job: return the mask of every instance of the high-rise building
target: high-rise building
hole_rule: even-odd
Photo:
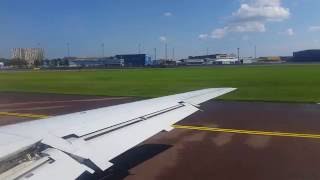
[[[12,59],[19,59],[24,60],[30,65],[34,64],[34,62],[38,60],[40,61],[44,59],[44,49],[42,48],[13,48],[12,51]]]

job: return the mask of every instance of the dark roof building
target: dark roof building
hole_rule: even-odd
[[[214,54],[212,55],[208,55],[194,56],[189,56],[188,59],[216,59],[217,55],[218,54]]]
[[[312,50],[307,50],[295,52],[294,51],[292,61],[299,62],[320,62],[320,49],[314,49]]]
[[[118,59],[123,59],[124,61],[124,66],[133,67],[140,67],[144,66],[151,65],[151,58],[145,54],[124,54],[122,55],[116,55],[115,57]]]

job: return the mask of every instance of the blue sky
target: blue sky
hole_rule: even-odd
[[[158,48],[158,57],[164,57],[164,44],[167,43],[171,55],[171,49],[175,48],[176,58],[182,58],[191,55],[205,54],[208,47],[210,53],[235,53],[237,47],[241,47],[241,54],[245,56],[252,56],[254,47],[256,44],[258,56],[273,55],[291,55],[293,51],[310,48],[320,48],[320,0],[314,0],[186,0],[57,0],[0,0],[0,57],[10,57],[10,48],[17,47],[43,47],[46,51],[46,56],[50,58],[66,56],[66,42],[70,42],[71,56],[102,56],[101,44],[105,43],[105,55],[112,55],[124,53],[137,53],[139,44],[143,53],[153,54],[153,48]]]

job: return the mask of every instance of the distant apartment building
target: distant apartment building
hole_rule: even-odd
[[[12,59],[19,59],[24,60],[26,61],[28,65],[33,65],[35,61],[39,60],[39,61],[44,59],[44,49],[42,48],[13,48],[12,51]]]

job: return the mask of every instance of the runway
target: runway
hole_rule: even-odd
[[[152,179],[158,180],[163,179],[210,179],[228,180],[233,179],[258,180],[282,179],[280,180],[320,179],[320,129],[320,106],[316,104],[293,104],[279,103],[210,101],[201,106],[202,111],[196,113],[175,125],[175,129],[169,132],[162,132],[154,136],[143,143],[113,160],[115,167],[105,173],[105,179],[125,179],[129,180]],[[134,101],[139,99],[122,97],[77,96],[46,94],[0,93],[0,125],[9,124],[32,120],[41,120],[42,116],[52,116],[91,109]],[[107,151],[109,147],[101,147]]]
[[[12,124],[25,121],[59,115],[71,113],[108,106],[120,104],[135,101],[139,98],[123,97],[114,97],[92,96],[71,95],[53,94],[29,93],[13,93],[0,93],[0,125]]]

